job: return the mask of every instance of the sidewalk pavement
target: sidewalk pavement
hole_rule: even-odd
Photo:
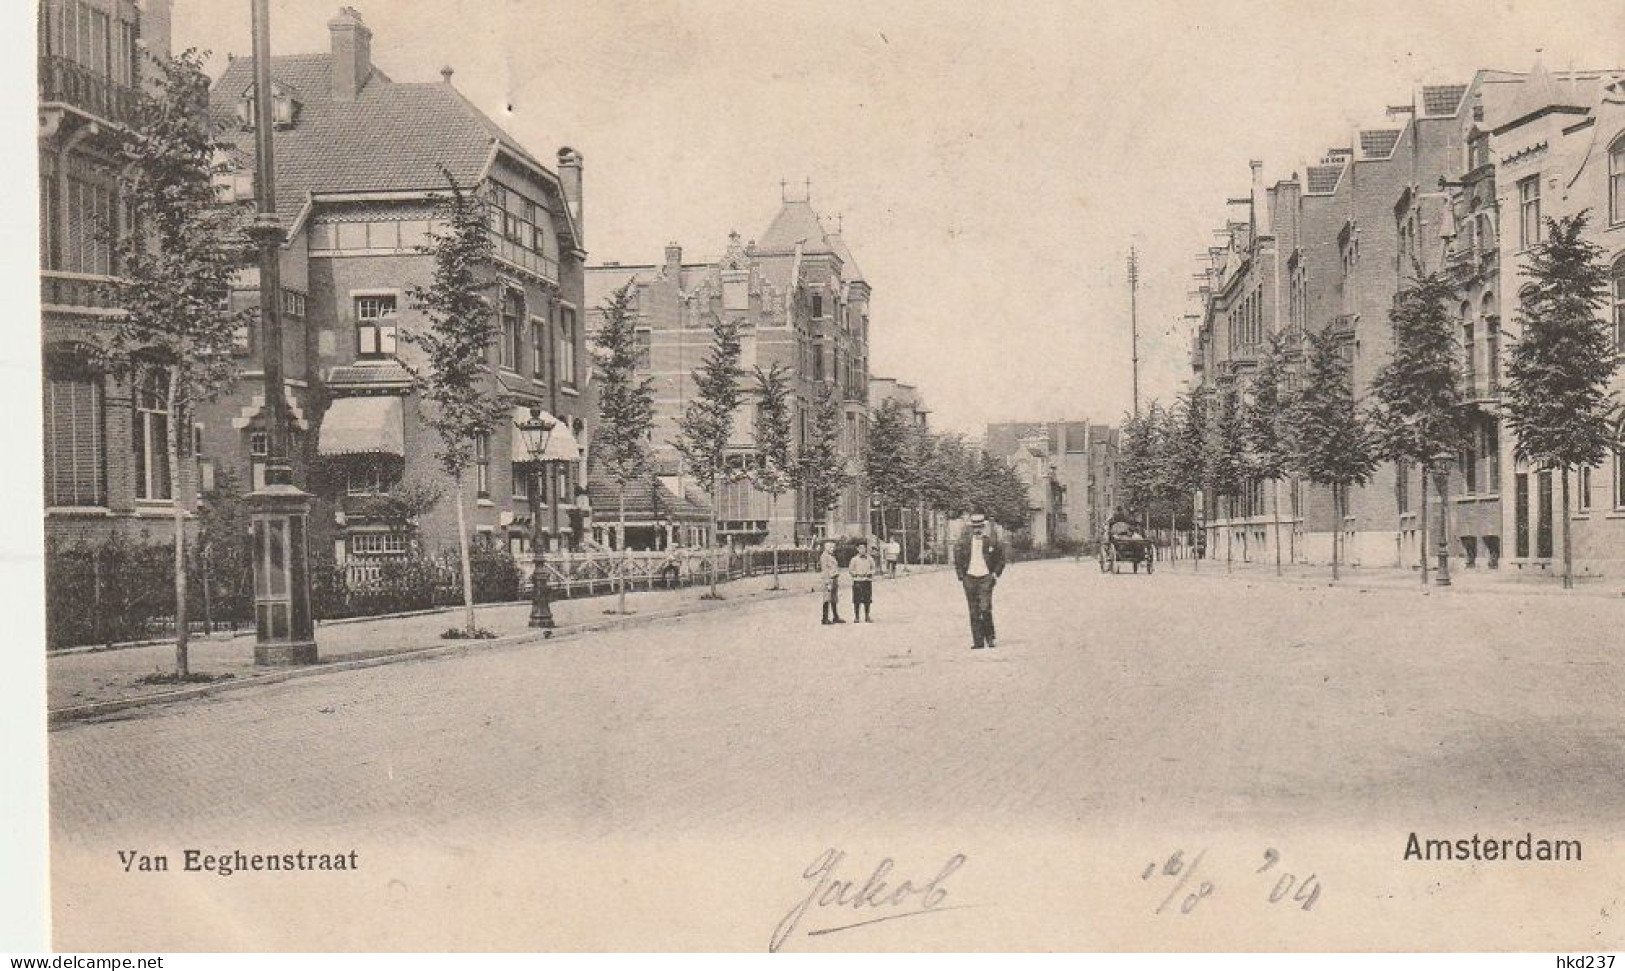
[[[477,605],[477,625],[498,635],[496,639],[468,640],[440,638],[446,629],[463,625],[463,607],[407,615],[318,623],[319,663],[309,667],[263,668],[253,664],[254,638],[251,630],[232,636],[194,637],[189,643],[189,667],[193,673],[221,679],[213,682],[180,685],[140,683],[143,676],[174,671],[174,644],[162,643],[111,649],[54,653],[47,656],[47,709],[51,723],[95,717],[130,707],[188,699],[238,687],[268,684],[318,673],[375,665],[427,653],[453,653],[541,641],[544,634],[528,628],[529,603]],[[706,585],[651,591],[627,591],[627,615],[615,614],[615,595],[554,601],[555,639],[601,629],[635,626],[688,614],[790,596],[807,595],[820,590],[818,576],[802,572],[780,575],[781,590],[773,591],[771,576],[755,576],[717,584],[723,601],[705,601]],[[915,576],[934,568],[913,566]]]
[[[1625,597],[1625,577],[1575,576],[1573,589],[1563,590],[1560,573],[1523,570],[1504,565],[1494,570],[1479,568],[1467,569],[1454,560],[1450,573],[1451,583],[1447,588],[1435,585],[1436,571],[1430,569],[1428,591],[1437,595],[1474,594],[1583,596],[1588,597]],[[1274,562],[1243,562],[1235,559],[1228,570],[1223,559],[1202,560],[1198,569],[1190,559],[1158,562],[1158,571],[1169,570],[1210,578],[1296,584],[1307,587],[1319,587],[1334,583],[1329,565],[1283,564],[1281,576],[1277,577]],[[1414,589],[1419,595],[1424,589],[1418,572],[1415,568],[1344,566],[1339,567],[1340,576],[1335,584],[1355,589],[1380,590]]]

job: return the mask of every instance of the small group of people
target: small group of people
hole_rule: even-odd
[[[854,622],[867,623],[872,622],[873,583],[877,569],[877,561],[888,562],[885,544],[871,554],[870,545],[864,544],[859,546],[844,568],[850,580],[853,615]],[[820,560],[820,571],[825,595],[821,604],[822,624],[846,624],[839,612],[842,565],[836,555],[835,541],[824,541]],[[895,561],[889,561],[888,569],[895,577]]]
[[[1007,554],[1003,543],[994,533],[984,514],[974,513],[953,548],[953,565],[967,601],[974,650],[996,648],[996,632],[992,602],[994,589],[1007,564]],[[843,569],[850,579],[853,620],[860,623],[872,622],[873,583],[879,561],[889,575],[895,576],[901,547],[894,539],[887,543],[860,545]],[[839,611],[842,567],[833,541],[824,541],[820,560],[820,569],[824,591],[821,606],[821,624],[846,624]]]

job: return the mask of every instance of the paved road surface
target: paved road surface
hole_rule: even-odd
[[[882,858],[918,885],[965,856],[942,883],[953,910],[818,935],[804,932],[863,920],[869,912],[813,907],[786,938],[787,948],[1619,947],[1625,896],[1625,727],[1624,604],[1595,598],[1460,596],[1300,587],[1177,573],[1107,577],[1085,562],[1016,564],[996,591],[999,649],[971,653],[962,596],[942,572],[878,585],[874,625],[818,626],[814,597],[754,605],[651,628],[317,677],[53,732],[51,742],[57,945],[77,949],[284,947],[758,948],[810,885],[802,876],[827,848],[845,853],[831,875],[863,882]],[[1429,838],[1524,835],[1583,840],[1584,861],[1570,864],[1404,862],[1410,832]],[[185,847],[251,852],[360,849],[361,872],[230,876],[178,872]],[[124,873],[117,850],[170,857],[171,873]],[[1298,891],[1312,871],[1324,891],[1307,911],[1276,887],[1289,871]]]

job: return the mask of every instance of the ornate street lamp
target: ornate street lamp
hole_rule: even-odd
[[[275,211],[272,96],[270,82],[269,19],[267,0],[252,0],[252,40],[254,56],[256,171],[256,218],[249,232],[259,251],[262,366],[269,452],[263,487],[246,497],[252,525],[254,593],[256,621],[255,665],[296,665],[316,663],[318,656],[311,601],[308,557],[310,496],[294,485],[288,446],[288,418],[283,375],[279,252],[286,235]]]
[[[545,474],[559,460],[546,458],[547,448],[557,422],[549,416],[545,417],[539,406],[532,405],[529,410],[529,420],[515,423],[516,433],[520,435],[531,461],[531,487],[528,494],[531,511],[532,576],[532,607],[528,626],[550,633],[556,626],[551,608],[549,587],[545,570],[545,544],[541,535],[540,496],[547,478]]]

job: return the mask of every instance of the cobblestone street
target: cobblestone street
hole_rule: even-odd
[[[1625,797],[1624,662],[1617,647],[1625,602],[1597,597],[1437,594],[1258,582],[1208,569],[1104,577],[1090,560],[1015,564],[997,588],[998,650],[972,653],[959,589],[945,572],[878,584],[874,624],[819,627],[811,595],[757,603],[637,629],[322,675],[62,728],[50,735],[57,943],[60,948],[324,947],[759,948],[801,894],[802,873],[824,848],[842,848],[859,882],[886,856],[902,875],[927,879],[956,851],[968,859],[952,883],[955,914],[793,940],[786,948],[998,948],[1039,941],[1075,947],[1465,947],[1620,946],[1625,857],[1616,844]],[[248,853],[358,847],[363,866],[352,874],[126,874],[117,850],[179,857],[187,847]],[[1427,837],[1534,836],[1584,840],[1582,863],[1400,863],[1411,832]],[[1165,892],[1146,864],[1205,850],[1211,890],[1186,912],[1153,913]],[[1311,911],[1266,901],[1275,875],[1255,876],[1268,849],[1327,887]],[[256,907],[272,900],[309,923],[252,925]],[[97,901],[125,900],[118,923],[103,921]],[[189,919],[165,923],[182,900]]]

